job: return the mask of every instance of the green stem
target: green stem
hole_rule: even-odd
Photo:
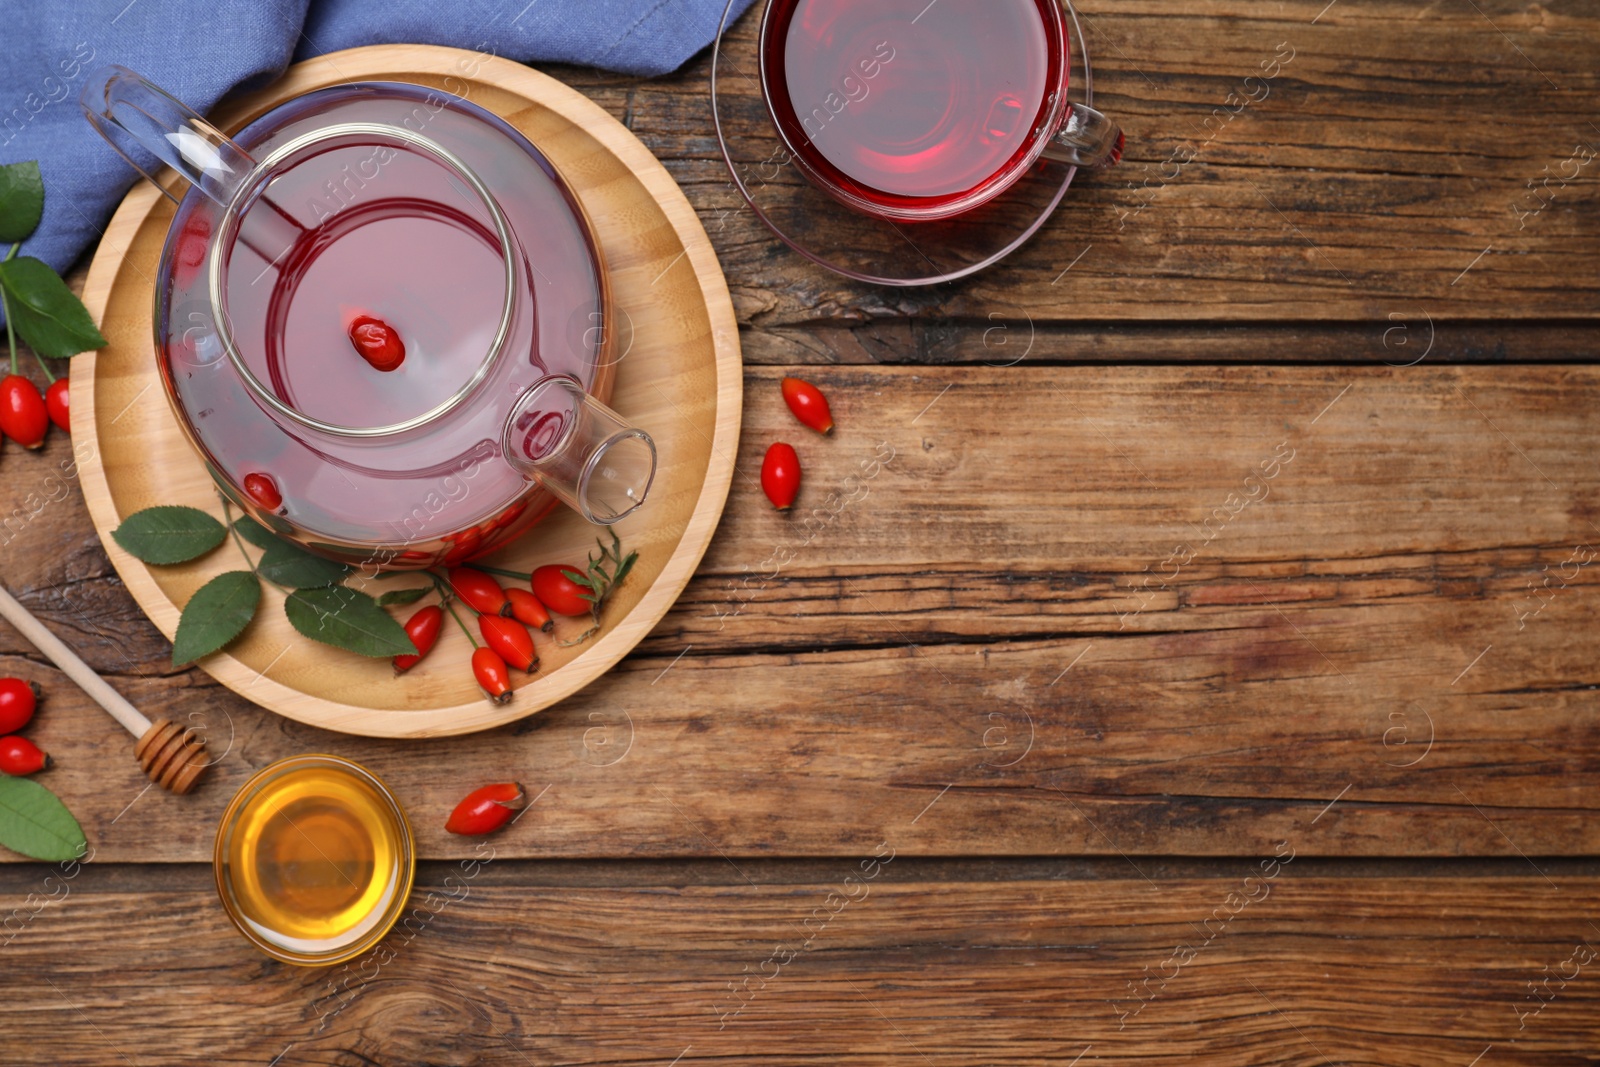
[[[57,377],[52,373],[44,359],[35,351],[34,353],[36,361],[45,375],[49,384],[53,385],[57,381]],[[8,317],[8,329],[9,327],[9,314]]]
[[[12,318],[3,286],[0,286],[0,313],[5,314],[11,366],[13,374],[17,373],[17,350]],[[20,246],[19,242],[12,245],[4,261],[9,262],[14,258]]]
[[[225,519],[225,524],[252,574],[260,580],[268,583],[288,595],[294,591],[263,577],[250,557],[243,540],[233,522],[230,503],[226,497],[219,493],[222,503]]]
[[[468,639],[475,651],[479,648],[479,644],[471,632],[462,621],[456,611],[453,602],[453,598],[447,597],[442,601],[446,610],[456,622]]]
[[[520,572],[474,563],[465,565],[471,569],[485,573],[502,577],[517,579],[525,581],[531,581],[531,572]]]

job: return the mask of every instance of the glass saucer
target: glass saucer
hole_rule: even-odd
[[[1078,171],[1075,166],[1043,159],[994,201],[952,219],[917,223],[879,219],[846,207],[810,183],[786,158],[786,150],[760,91],[759,27],[769,0],[758,0],[742,18],[733,13],[738,0],[729,0],[714,47],[711,86],[712,109],[720,148],[732,180],[755,214],[787,245],[806,258],[851,279],[891,286],[931,285],[965,277],[999,261],[1029,239],[1053,213]],[[1079,21],[1069,0],[1061,0],[1071,44],[1070,101],[1093,106],[1092,72]]]

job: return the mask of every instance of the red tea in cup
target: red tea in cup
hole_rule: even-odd
[[[775,123],[797,165],[816,184],[846,204],[882,217],[912,220],[944,218],[964,212],[1002,193],[1044,154],[1077,164],[1104,165],[1120,158],[1121,131],[1092,109],[1067,103],[1070,46],[1059,0],[771,0],[761,24],[761,84]]]

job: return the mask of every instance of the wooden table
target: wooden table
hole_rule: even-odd
[[[0,477],[7,584],[138,704],[202,723],[225,758],[191,799],[146,790],[121,734],[12,632],[0,628],[0,670],[41,680],[50,695],[34,734],[60,761],[47,778],[81,817],[96,852],[70,881],[21,862],[0,865],[0,1062],[23,1064],[1093,1064],[1579,1064],[1600,1050],[1600,734],[1595,724],[1600,395],[1599,9],[1593,3],[1129,1],[1086,8],[1100,101],[1130,135],[1122,170],[1082,182],[1039,238],[999,267],[955,287],[896,292],[848,283],[808,266],[737,209],[710,131],[705,57],[662,81],[556,70],[629,124],[681,181],[713,235],[744,323],[748,413],[732,500],[713,548],[675,611],[615,673],[563,705],[495,733],[423,744],[360,740],[293,725],[167,663],[168,648],[116,581],[72,485],[51,480],[70,445],[57,434],[41,457],[7,446]],[[417,818],[423,856],[412,929],[390,936],[393,961],[318,972],[269,963],[226,924],[207,863],[217,814],[252,768],[318,749],[374,766]],[[774,514],[752,482],[767,442],[795,435],[776,382],[797,367],[831,394],[840,432],[805,442],[811,523]],[[440,825],[463,786],[511,776],[543,793],[482,865]],[[822,505],[863,462],[891,455],[846,505]],[[1268,83],[1245,80],[1288,50],[1293,56]]]

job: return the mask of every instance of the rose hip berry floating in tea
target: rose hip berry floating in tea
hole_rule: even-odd
[[[791,445],[778,441],[770,446],[765,456],[761,473],[761,485],[770,502],[779,510],[789,510],[797,496],[801,481],[801,469],[797,454]]]
[[[0,428],[6,435],[29,449],[36,449],[42,446],[50,422],[45,402],[38,389],[29,379],[13,373],[0,381]]]
[[[282,506],[282,496],[272,476],[260,473],[246,474],[243,480],[243,488],[252,501],[265,510],[275,512]]]
[[[396,330],[382,320],[369,316],[359,316],[352,321],[349,330],[349,336],[352,344],[360,355],[375,369],[386,372],[398,369],[404,361],[406,353],[404,344]]]
[[[790,410],[801,423],[822,434],[829,434],[834,426],[828,401],[818,387],[801,379],[786,377],[781,382],[782,394]]]
[[[518,783],[498,783],[479,788],[471,793],[458,804],[447,820],[445,828],[449,833],[465,836],[475,836],[487,834],[499,829],[511,821],[515,814],[525,808],[527,802],[525,790]]]
[[[70,404],[68,379],[62,378],[52,383],[45,391],[45,403],[50,419],[64,432],[70,433]]]
[[[18,732],[31,721],[42,693],[37,684],[12,677],[0,678],[0,736]]]
[[[49,767],[51,763],[49,756],[28,740],[21,737],[12,736],[0,738],[0,773],[13,776],[26,776]]]

